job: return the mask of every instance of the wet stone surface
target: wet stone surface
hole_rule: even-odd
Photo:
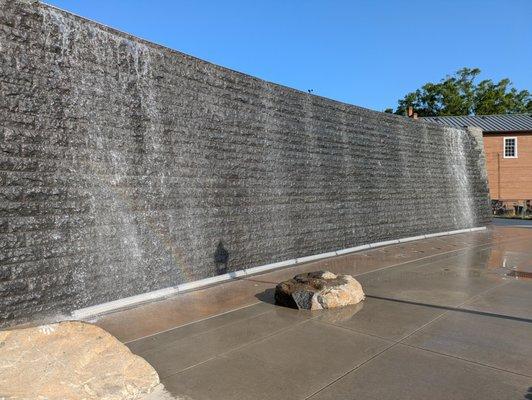
[[[220,274],[381,241],[484,225],[491,218],[482,156],[482,135],[344,104],[256,79],[144,41],[38,2],[31,5],[12,0],[0,0],[0,166],[1,214],[0,293],[10,293],[0,297],[0,326],[12,325],[206,278]]]
[[[276,304],[292,308],[315,310],[334,308],[357,304],[365,298],[362,287],[358,281],[349,275],[337,275],[328,271],[319,271],[296,275],[293,279],[282,282],[276,286],[275,293],[275,300]]]

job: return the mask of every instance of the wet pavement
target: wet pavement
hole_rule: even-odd
[[[291,267],[187,293],[102,317],[96,323],[111,332],[154,366],[167,390],[177,397],[195,400],[206,399],[420,399],[532,399],[532,279],[524,278],[514,272],[532,270],[532,229],[494,226],[485,231],[428,239],[380,248]],[[319,269],[354,275],[362,283],[367,295],[365,302],[342,309],[312,312],[287,309],[273,305],[273,289],[276,283],[300,273]]]

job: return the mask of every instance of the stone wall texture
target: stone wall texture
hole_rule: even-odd
[[[488,191],[482,164],[482,139],[465,130],[453,129],[360,108],[266,82],[127,35],[46,5],[0,0],[0,324],[7,325],[54,313],[65,313],[79,308],[216,275],[222,271],[220,262],[228,255],[227,270],[232,271],[378,241],[483,225],[489,220]]]

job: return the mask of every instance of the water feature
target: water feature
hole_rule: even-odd
[[[357,245],[481,225],[489,219],[484,182],[475,159],[479,152],[471,147],[469,134],[329,100],[250,77],[127,35],[43,4],[25,5],[12,1],[0,14],[2,80],[11,84],[0,86],[0,119],[5,122],[2,161],[6,173],[4,193],[9,202],[0,225],[10,234],[37,239],[26,248],[7,248],[3,261],[16,282],[35,281],[34,286],[22,285],[15,294],[21,298],[9,304],[13,318],[47,310],[66,311],[215,276],[222,270],[230,272],[330,252]],[[216,248],[221,242],[228,253],[227,264],[218,262]],[[34,302],[28,307],[18,306],[29,299]]]
[[[473,199],[471,184],[469,179],[470,171],[466,157],[470,149],[468,134],[465,131],[451,128],[446,128],[444,132],[444,138],[446,146],[446,155],[447,161],[446,165],[450,180],[450,186],[453,191],[454,211],[451,215],[455,226],[464,227],[472,226],[474,222]]]

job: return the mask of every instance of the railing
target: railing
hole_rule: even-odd
[[[493,215],[504,216],[520,217],[526,219],[532,217],[532,200],[522,200],[507,199],[503,200],[491,200],[491,204]]]

